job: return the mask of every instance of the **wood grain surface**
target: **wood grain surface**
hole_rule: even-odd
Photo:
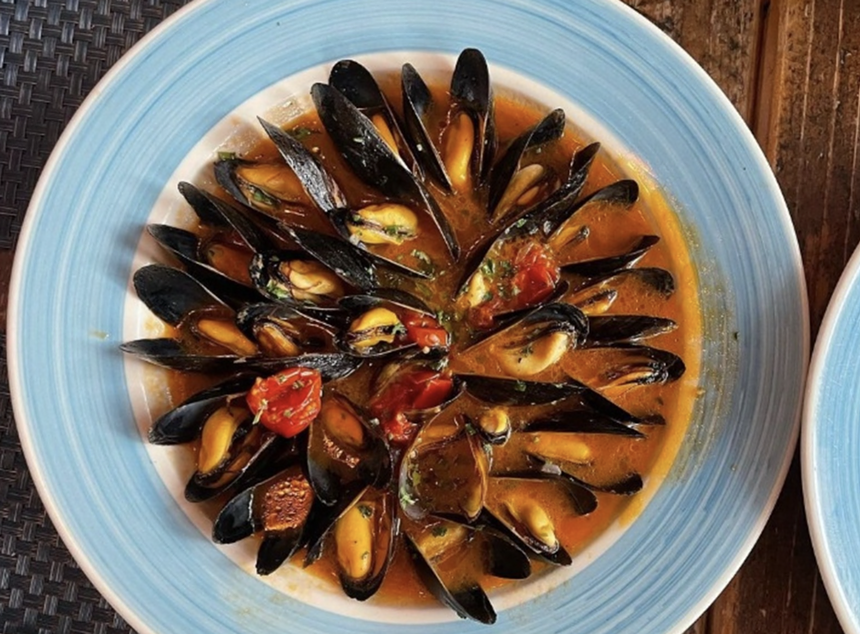
[[[860,172],[858,168],[858,141],[860,137],[860,0],[623,0],[652,21],[691,54],[718,83],[754,132],[779,180],[795,226],[806,270],[814,338],[830,297],[847,260],[860,239]],[[714,604],[688,632],[699,634],[837,634],[841,631],[820,580],[805,521],[798,461],[796,457],[775,511],[746,563]],[[0,309],[4,318],[12,249],[0,249]],[[117,56],[127,47],[119,43]],[[105,69],[115,60],[106,60]]]
[[[738,0],[683,0],[678,2],[637,0],[627,3],[643,13],[686,49],[724,90],[754,132],[776,174],[792,216],[804,260],[809,291],[813,340],[841,272],[860,238],[858,147],[860,124],[860,0]],[[707,613],[689,630],[698,634],[834,634],[842,632],[827,597],[817,569],[804,514],[799,463],[797,455],[772,517],[747,561]]]

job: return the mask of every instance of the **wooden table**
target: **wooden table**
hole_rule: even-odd
[[[686,49],[723,89],[754,132],[781,184],[795,225],[806,269],[814,337],[840,272],[860,238],[860,203],[855,198],[855,185],[860,185],[858,146],[860,138],[860,0],[626,0]],[[39,169],[74,107],[111,64],[145,32],[183,3],[154,0],[0,0],[0,66],[7,91],[0,95],[0,180],[4,193],[0,205],[0,305],[4,309],[15,239]],[[776,509],[754,550],[735,578],[690,632],[714,634],[825,634],[841,632],[818,574],[803,511],[799,461],[795,459]],[[11,525],[23,503],[7,498],[7,490],[0,486],[0,624],[5,632],[53,631],[63,598],[42,598],[42,586],[35,590],[32,566],[40,557],[26,552],[28,529],[3,536],[3,523]],[[127,628],[96,595],[70,562],[72,583],[96,608],[63,621],[77,632],[126,632]],[[55,106],[58,117],[41,117],[45,125],[27,127],[28,110],[16,110],[43,81],[59,81],[69,102]],[[0,472],[24,491],[33,490],[20,456],[13,424],[0,427]],[[54,550],[47,560],[68,558],[42,509],[30,517],[30,540],[34,532]],[[46,41],[36,18],[58,32],[56,51],[34,45],[31,59],[26,44]],[[51,67],[52,55],[60,58],[76,27],[79,31],[70,64]],[[6,383],[0,409],[11,420]],[[77,53],[82,32],[97,35],[84,39],[84,55]],[[36,71],[39,59],[47,70],[47,79]]]

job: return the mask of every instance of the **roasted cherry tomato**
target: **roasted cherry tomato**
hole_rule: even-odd
[[[560,269],[547,253],[547,249],[542,245],[532,242],[519,251],[514,261],[514,268],[513,289],[518,307],[524,308],[538,303],[546,299],[553,293],[560,279]]]
[[[425,409],[437,406],[449,398],[453,389],[453,381],[451,377],[430,369],[416,369],[396,378],[370,403],[370,412],[380,420],[383,431],[389,440],[395,443],[406,444],[417,433],[418,426],[406,418],[405,412],[412,410]]]
[[[414,342],[421,348],[446,348],[448,345],[448,332],[441,326],[437,320],[429,316],[413,311],[409,311],[404,315],[402,320],[406,328],[408,340]]]
[[[258,378],[246,397],[247,404],[258,421],[273,432],[285,437],[295,436],[306,428],[319,413],[321,406],[322,378],[317,370],[299,367],[287,369],[267,378]]]

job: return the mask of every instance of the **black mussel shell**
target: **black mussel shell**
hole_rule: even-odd
[[[305,191],[318,207],[327,215],[334,210],[347,208],[348,204],[344,194],[316,156],[307,149],[300,141],[279,127],[262,119],[258,119],[267,134],[274,143],[285,162],[294,172],[304,187]]]
[[[166,323],[176,327],[185,316],[194,311],[222,303],[211,293],[190,275],[178,269],[158,264],[151,264],[138,269],[133,276],[133,284],[139,298],[153,314]]]
[[[314,84],[311,93],[320,119],[346,162],[361,180],[392,199],[416,204],[429,213],[438,229],[451,255],[455,260],[459,255],[459,247],[452,227],[430,194],[380,136],[371,121],[337,90],[324,84]]]
[[[521,431],[536,432],[544,431],[549,432],[616,435],[634,438],[644,438],[644,434],[635,429],[597,412],[577,408],[570,410],[555,410],[550,414],[525,422]]]
[[[485,377],[480,375],[458,375],[463,381],[467,393],[484,402],[499,405],[526,405],[551,404],[584,392],[587,388],[581,384],[572,380],[560,383],[537,382]]]
[[[186,484],[184,495],[189,502],[197,503],[209,500],[231,489],[242,489],[269,477],[284,468],[291,462],[295,462],[297,457],[292,440],[266,432],[262,432],[256,444],[237,448],[230,451],[242,451],[248,454],[247,462],[230,477],[224,471],[231,469],[235,455],[214,473],[205,475],[195,472]]]
[[[223,302],[234,309],[239,307],[245,303],[259,301],[260,295],[255,289],[245,285],[225,275],[217,269],[200,260],[200,242],[196,235],[187,231],[166,225],[151,224],[147,226],[147,230],[154,239],[164,248],[177,257],[184,266],[189,274]]]
[[[218,210],[212,203],[209,197],[194,185],[185,181],[178,183],[178,190],[195,212],[202,223],[210,226],[223,228],[229,226]]]
[[[564,131],[565,121],[564,111],[557,108],[534,126],[512,142],[491,172],[488,209],[491,217],[495,216],[497,208],[514,175],[519,170],[524,153],[561,137]]]
[[[496,614],[485,592],[476,581],[472,581],[457,589],[447,587],[428,560],[424,556],[416,544],[407,533],[403,533],[419,577],[428,589],[439,601],[453,610],[462,618],[474,620],[486,624],[493,624],[496,620]]]
[[[325,395],[320,415],[311,423],[307,456],[308,475],[318,499],[327,506],[333,506],[340,500],[344,489],[358,485],[386,487],[392,478],[392,464],[387,445],[369,424],[370,417],[365,411],[341,394]],[[362,436],[360,444],[352,446],[327,429],[324,414],[333,402],[354,416],[361,428]]]
[[[432,96],[429,89],[412,65],[407,63],[403,65],[401,75],[401,86],[404,116],[404,131],[416,160],[431,177],[449,194],[453,191],[451,184],[441,157],[426,128],[425,119],[433,105]]]
[[[135,355],[148,362],[167,368],[190,372],[210,373],[214,374],[245,371],[252,372],[274,372],[293,367],[306,367],[320,371],[325,381],[346,377],[361,365],[361,359],[340,353],[310,353],[295,357],[242,357],[232,354],[208,356],[188,351],[178,341],[168,338],[138,340],[124,343],[119,347],[122,351]]]
[[[623,343],[632,343],[672,331],[677,328],[677,324],[672,320],[663,318],[639,315],[609,315],[607,316],[593,316],[588,319],[590,328],[587,343],[591,346],[610,346]]]
[[[179,405],[156,419],[149,431],[148,438],[151,443],[162,445],[180,444],[192,441],[198,436],[203,424],[211,414],[225,402],[228,397],[243,394],[252,386],[256,378],[255,374],[240,374],[194,394]]]
[[[470,48],[462,51],[456,63],[450,86],[450,93],[455,111],[465,112],[472,119],[476,132],[477,140],[477,151],[473,151],[473,173],[476,178],[475,182],[482,184],[488,178],[495,155],[497,140],[495,128],[494,101],[488,66],[485,58],[479,50]]]
[[[585,277],[605,276],[617,273],[634,264],[661,239],[653,235],[643,236],[628,252],[619,255],[576,262],[564,265],[561,269],[563,273],[569,273]]]
[[[263,502],[256,499],[271,487],[287,482],[304,482],[306,494],[313,496],[309,485],[298,466],[292,466],[266,480],[245,489],[229,500],[219,513],[214,522],[212,537],[216,543],[227,544],[236,542],[260,531],[265,532],[258,552],[256,568],[258,574],[265,575],[272,573],[291,556],[307,543],[305,527],[309,525],[316,506],[312,502],[294,505],[291,511],[296,514],[282,527],[265,526]],[[279,514],[279,519],[285,519]]]

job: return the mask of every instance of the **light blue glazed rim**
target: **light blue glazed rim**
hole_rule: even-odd
[[[348,619],[289,600],[233,565],[190,524],[155,473],[133,421],[118,350],[131,256],[154,201],[182,158],[227,112],[272,83],[307,67],[358,54],[389,50],[431,50],[455,53],[467,46],[479,47],[491,61],[533,78],[577,103],[642,160],[676,203],[690,237],[705,302],[704,390],[694,425],[673,470],[645,511],[611,548],[572,580],[534,601],[503,612],[495,629],[507,632],[658,633],[682,631],[713,601],[743,561],[763,527],[783,482],[796,440],[809,334],[802,266],[789,217],[775,181],[751,134],[723,94],[691,59],[647,21],[619,3],[607,1],[437,0],[431,3],[395,3],[372,0],[309,1],[259,0],[252,4],[228,0],[200,0],[162,24],[117,65],[91,95],[61,139],[39,183],[19,241],[9,312],[9,372],[16,418],[32,475],[57,529],[83,569],[121,614],[140,632],[393,632],[406,628]],[[410,625],[413,632],[486,632],[474,623]]]
[[[860,321],[860,249],[856,249],[837,286],[820,329],[810,368],[804,414],[802,445],[802,463],[805,506],[813,544],[823,581],[840,623],[846,634],[860,634],[860,524],[860,482],[856,459],[860,452],[860,332],[857,326]]]

